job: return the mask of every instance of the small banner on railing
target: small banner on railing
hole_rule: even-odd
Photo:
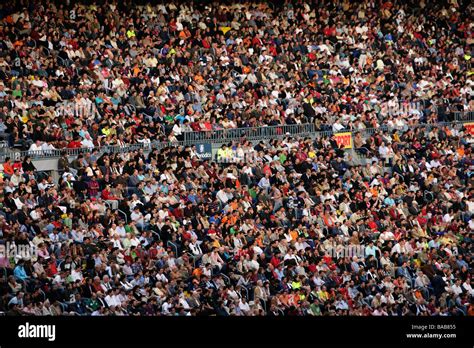
[[[468,132],[472,135],[474,135],[474,122],[470,122],[468,123],[464,123],[464,126]]]
[[[212,144],[210,143],[202,143],[196,145],[196,149],[197,155],[200,159],[204,160],[205,159],[211,159],[212,157]]]
[[[353,147],[352,140],[352,133],[350,132],[346,132],[342,133],[338,133],[334,134],[335,140],[340,148],[341,145],[343,145],[345,149],[349,149]]]

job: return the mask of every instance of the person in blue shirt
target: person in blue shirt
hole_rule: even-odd
[[[230,37],[226,40],[226,44],[227,46],[235,44],[235,41],[232,36],[228,36]]]
[[[19,260],[17,265],[14,269],[13,274],[17,280],[24,281],[27,279],[28,279],[28,277],[24,268],[24,262],[23,260]]]
[[[389,33],[385,35],[385,41],[393,41],[393,36]]]
[[[378,247],[374,245],[374,242],[372,241],[370,241],[368,246],[366,247],[365,252],[366,257],[367,257],[371,255],[375,257],[377,257],[376,251],[378,250]]]
[[[195,190],[191,190],[191,192],[188,196],[188,199],[191,203],[196,204],[197,202],[197,196]]]
[[[104,99],[99,96],[98,95],[95,99],[96,104],[99,105],[103,103],[104,101]]]
[[[467,267],[465,268],[469,269],[469,265],[464,259],[463,261],[462,255],[458,255],[458,260],[456,260],[456,262],[459,268],[461,269],[463,267]]]
[[[391,194],[384,199],[384,204],[387,206],[394,206],[395,204],[395,200],[392,198],[392,194]]]
[[[8,303],[8,306],[15,305],[16,305],[21,308],[23,308],[24,304],[23,301],[23,292],[19,291],[14,297],[12,297]]]
[[[438,242],[439,237],[435,238],[437,239],[431,239],[428,244],[429,248],[433,248],[438,249],[439,247],[439,240]]]
[[[160,191],[164,193],[164,194],[168,194],[169,190],[168,186],[167,186],[166,182],[162,182],[164,183],[160,185]]]
[[[175,116],[175,120],[179,121],[180,124],[183,124],[186,118],[185,117],[185,116],[178,114],[179,115]]]

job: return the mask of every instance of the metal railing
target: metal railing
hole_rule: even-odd
[[[7,156],[13,160],[16,160],[28,156],[34,159],[38,160],[57,159],[63,155],[72,156],[70,157],[77,156],[81,154],[92,153],[96,151],[98,154],[102,154],[106,152],[110,154],[115,153],[125,153],[143,149],[145,151],[149,151],[152,149],[160,149],[175,146],[184,146],[185,142],[181,141],[171,142],[161,142],[157,141],[152,143],[140,143],[124,145],[107,145],[94,147],[76,148],[70,148],[46,150],[40,150],[36,151],[30,150],[22,151],[3,148],[3,151],[0,155],[0,162],[4,161]]]
[[[177,245],[170,241],[167,241],[167,246],[172,247],[174,251],[175,255],[175,257],[178,257],[179,253],[178,255],[178,250]]]
[[[284,137],[289,135],[308,136],[316,132],[315,124],[309,123],[304,124],[286,125],[252,127],[240,128],[224,129],[209,131],[204,131],[184,132],[184,140],[186,143],[207,142],[224,142],[245,139],[251,141],[257,141],[263,139]]]
[[[369,136],[380,131],[388,131],[397,129],[403,131],[407,129],[390,128],[386,124],[377,128],[353,129],[343,129],[337,132],[331,130],[325,131],[317,130],[315,124],[309,123],[304,124],[268,126],[215,130],[206,132],[190,132],[184,133],[184,140],[180,141],[156,141],[149,143],[140,143],[125,145],[107,145],[90,148],[72,148],[32,151],[21,151],[3,148],[0,157],[0,163],[4,161],[7,156],[14,160],[19,159],[29,156],[33,159],[37,160],[52,159],[57,159],[64,154],[68,156],[75,156],[96,151],[100,154],[106,153],[124,153],[139,150],[150,151],[153,149],[161,149],[169,147],[193,145],[203,143],[221,144],[236,141],[248,140],[253,142],[257,141],[273,139],[280,139],[288,136],[299,137],[309,137],[313,138],[330,137],[335,133],[350,132],[354,134],[359,132],[364,136]],[[460,127],[465,123],[474,122],[474,112],[459,112],[455,114],[456,121],[450,122],[442,122],[431,124],[421,123],[415,126],[410,125],[410,129],[422,127],[429,131],[433,128],[446,127]]]
[[[124,217],[124,219],[126,224],[128,223],[128,219],[127,214],[123,211],[119,209],[116,210]]]
[[[469,111],[461,112],[457,111],[459,112],[454,112],[454,120],[458,122],[474,122],[474,111]]]
[[[325,131],[318,130],[313,122],[303,124],[267,126],[227,129],[208,131],[193,131],[184,133],[184,144],[193,144],[205,142],[220,143],[243,140],[258,141],[268,139],[282,138],[288,136],[298,136],[303,137],[307,136],[314,137],[319,137],[330,136],[335,133],[331,130]],[[474,112],[471,111],[467,112],[454,112],[454,122],[441,122],[437,124],[444,126],[457,123],[462,123],[474,121]],[[368,128],[359,130],[351,129],[343,129],[338,132],[350,132],[354,133],[358,131],[366,135],[370,135],[380,130],[385,130],[396,129],[384,125],[377,128]],[[416,127],[435,127],[436,124],[419,123]]]
[[[339,132],[350,132],[353,134],[360,132],[365,137],[372,135],[378,132],[384,132],[396,130],[403,132],[409,129],[414,129],[423,128],[427,132],[431,131],[434,128],[450,127],[453,128],[460,128],[466,123],[471,121],[454,121],[452,122],[448,122],[426,123],[422,123],[414,125],[406,126],[402,128],[398,127],[390,127],[386,125],[383,125],[377,128],[369,128],[343,131],[343,130]],[[331,132],[324,132],[330,135],[334,133],[330,131]]]

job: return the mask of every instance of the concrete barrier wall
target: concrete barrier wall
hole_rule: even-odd
[[[34,164],[38,171],[56,171],[58,168],[58,160],[56,159],[41,159],[39,160],[32,160],[33,164]]]

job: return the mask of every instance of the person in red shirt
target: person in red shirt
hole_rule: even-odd
[[[105,188],[102,190],[101,195],[102,199],[105,200],[118,200],[118,198],[113,195],[110,190],[110,186],[108,183]]]
[[[207,38],[206,37],[202,39],[201,42],[202,46],[207,49],[209,49],[211,46]]]
[[[262,40],[260,39],[260,35],[257,34],[253,39],[252,42],[252,46],[257,47],[261,47],[263,44]]]
[[[278,266],[281,262],[280,258],[278,257],[279,253],[278,253],[274,255],[273,255],[270,261],[270,262],[274,267],[275,268],[279,267]]]
[[[53,257],[52,257],[49,262],[47,267],[46,270],[45,270],[48,277],[53,278],[58,272],[56,264],[56,259]]]
[[[97,196],[99,188],[99,184],[97,181],[96,177],[94,176],[90,182],[88,184],[88,192],[90,196],[91,197],[93,198]]]
[[[82,145],[80,141],[76,138],[69,142],[69,145],[68,143],[67,148],[81,148]]]
[[[13,175],[14,174],[14,170],[11,164],[11,162],[10,157],[6,157],[3,166],[3,170],[4,174],[5,174],[9,177]]]
[[[18,169],[19,172],[22,173],[22,164],[18,158],[17,161],[16,159],[12,166],[13,170]]]

